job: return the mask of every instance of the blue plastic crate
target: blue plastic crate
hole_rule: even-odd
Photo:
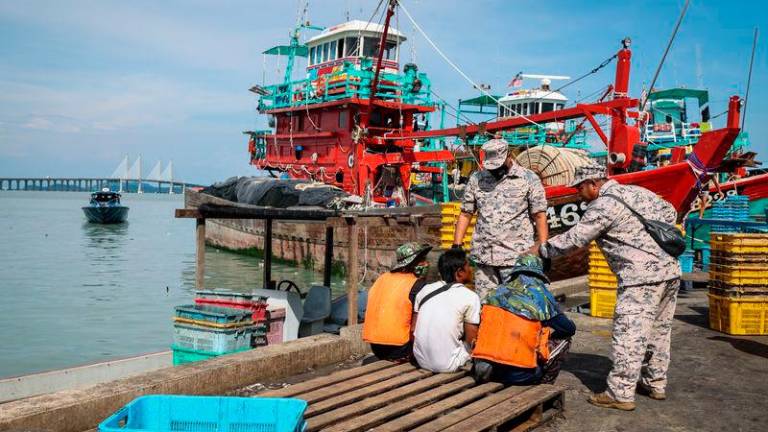
[[[195,396],[151,395],[137,398],[105,420],[99,426],[99,432],[225,432],[229,431],[256,432],[298,432],[304,430],[305,426],[303,415],[307,405],[305,401],[297,399]]]
[[[175,346],[185,349],[207,352],[213,354],[223,354],[240,350],[251,346],[251,340],[256,329],[252,326],[247,327],[225,328],[215,328],[186,324],[175,323],[174,326],[174,333],[173,338]]]
[[[251,347],[246,347],[240,350],[223,354],[210,353],[202,351],[187,349],[175,346],[171,346],[173,354],[173,365],[176,366],[206,360],[225,355],[233,354],[251,349]]]
[[[180,318],[198,321],[208,322],[220,325],[235,325],[239,324],[246,325],[252,323],[252,311],[244,309],[228,308],[194,304],[175,307],[175,315]]]

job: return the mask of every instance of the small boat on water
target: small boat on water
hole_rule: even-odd
[[[117,223],[121,223],[126,220],[129,208],[121,204],[120,200],[121,194],[110,191],[107,187],[98,192],[92,193],[89,205],[81,208],[89,222],[94,223],[108,224]]]

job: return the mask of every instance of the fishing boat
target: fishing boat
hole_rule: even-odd
[[[604,155],[610,177],[622,183],[640,185],[655,192],[674,205],[682,218],[720,168],[739,134],[740,99],[735,96],[729,99],[726,127],[717,130],[700,128],[690,151],[676,152],[675,157],[653,167],[632,165],[646,145],[644,129],[649,123],[637,99],[628,94],[632,52],[629,38],[624,39],[619,50],[599,67],[615,62],[615,77],[597,101],[567,106],[563,100],[544,101],[541,96],[555,96],[544,81],[538,94],[514,93],[498,98],[484,92],[485,103],[493,103],[495,119],[445,128],[442,120],[436,129],[429,115],[438,109],[428,76],[412,63],[400,66],[400,47],[406,38],[389,24],[399,2],[389,1],[382,24],[351,21],[324,29],[301,23],[292,33],[290,43],[270,48],[264,54],[287,56],[286,71],[282,84],[254,86],[249,90],[259,96],[258,111],[268,117],[269,130],[246,131],[251,165],[274,174],[330,184],[361,197],[364,207],[387,206],[410,207],[422,200],[413,191],[413,179],[422,175],[434,188],[433,202],[449,201],[452,196],[447,191],[448,164],[456,160],[457,149],[448,143],[449,137],[466,147],[481,166],[483,156],[475,144],[498,133],[511,136],[510,142],[537,135],[569,151],[579,151],[579,135],[589,125],[607,149]],[[585,207],[575,190],[542,175],[548,202],[548,220],[552,234],[559,234],[577,223]],[[235,248],[243,244],[260,245],[261,228],[220,221],[221,229],[211,230],[212,243]],[[312,248],[317,234],[309,227],[301,230],[291,227],[284,236],[295,244],[280,249],[293,250]],[[306,76],[302,79],[292,80],[293,63],[297,57],[307,58]],[[321,30],[303,44],[298,41],[301,30]],[[585,253],[580,253],[567,268],[583,268]],[[198,193],[186,202],[193,206],[210,200]],[[389,254],[376,255],[381,262],[389,261]],[[605,116],[608,126],[602,127],[597,117]]]
[[[108,224],[112,224],[125,222],[127,217],[129,208],[120,203],[121,195],[118,193],[110,191],[107,187],[100,191],[91,194],[89,205],[81,208],[90,223]]]

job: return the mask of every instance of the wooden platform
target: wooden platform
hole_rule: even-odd
[[[338,372],[284,388],[260,393],[256,397],[293,397],[305,400],[310,404],[305,414],[309,431],[364,431],[372,429],[378,431],[476,431],[497,430],[528,431],[548,421],[563,410],[564,402],[564,388],[553,385],[524,386],[505,388],[497,383],[476,384],[466,371],[438,374],[418,369],[412,365],[380,361],[371,364]]]

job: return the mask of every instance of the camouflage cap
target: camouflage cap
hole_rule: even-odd
[[[485,155],[483,166],[486,169],[493,170],[502,166],[505,162],[507,158],[509,145],[504,139],[493,139],[483,144],[482,149]]]
[[[392,269],[393,271],[402,269],[413,263],[418,262],[418,260],[426,256],[432,248],[431,246],[414,242],[410,242],[403,244],[396,249],[396,262]]]
[[[577,187],[581,183],[587,180],[595,180],[607,178],[607,172],[605,167],[592,160],[589,164],[582,166],[576,168],[574,179],[569,185],[571,187]]]
[[[523,254],[517,258],[513,267],[501,270],[500,273],[502,283],[508,283],[514,279],[519,274],[526,274],[538,277],[548,282],[550,281],[544,272],[543,260],[538,256],[531,254]]]

